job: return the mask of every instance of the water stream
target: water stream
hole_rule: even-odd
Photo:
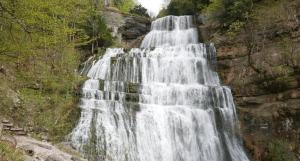
[[[92,65],[87,75],[90,79],[86,81],[82,89],[82,95],[80,107],[82,111],[80,120],[71,137],[73,146],[85,154],[90,160],[105,161],[248,161],[238,136],[238,123],[235,107],[230,89],[221,85],[215,69],[216,59],[216,52],[213,44],[203,44],[198,42],[198,32],[194,25],[192,16],[169,16],[153,21],[151,31],[144,39],[140,47],[128,51],[118,48],[108,49],[103,57]]]

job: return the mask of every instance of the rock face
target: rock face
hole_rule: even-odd
[[[129,14],[120,13],[119,11],[112,8],[106,8],[106,10],[104,10],[102,14],[104,17],[107,25],[110,30],[111,30],[113,37],[117,38],[118,42],[119,43],[123,46],[127,48],[139,47],[144,35],[150,31],[151,23],[150,19],[138,16],[128,15]]]
[[[0,140],[8,142],[10,143],[17,148],[22,150],[24,153],[24,157],[25,161],[86,161],[86,160],[80,157],[80,155],[70,148],[64,147],[64,150],[69,152],[68,153],[61,150],[54,146],[49,143],[36,140],[30,137],[22,136],[9,136],[11,137],[6,136],[2,136]]]
[[[287,143],[288,150],[300,161],[300,77],[299,68],[300,58],[300,2],[295,0],[282,5],[284,9],[289,11],[287,18],[277,17],[269,18],[267,13],[261,13],[266,17],[258,19],[258,23],[254,24],[254,39],[257,49],[249,55],[249,46],[247,46],[249,30],[247,28],[233,38],[229,38],[225,35],[219,36],[212,35],[215,33],[208,28],[215,24],[205,24],[200,26],[200,31],[202,28],[202,36],[216,43],[218,58],[218,72],[222,79],[223,83],[231,87],[233,91],[240,118],[241,130],[245,145],[248,149],[249,153],[255,161],[262,161],[269,152],[268,145],[276,140],[282,141]],[[268,28],[262,31],[260,26]],[[275,12],[284,13],[284,11],[277,10]],[[264,19],[269,20],[271,23],[266,23]],[[290,53],[293,57],[288,56]]]

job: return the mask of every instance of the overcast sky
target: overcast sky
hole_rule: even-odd
[[[147,9],[148,9],[148,10],[151,15],[152,16],[156,16],[158,14],[162,7],[166,6],[166,4],[170,1],[168,0],[137,0],[139,3]]]

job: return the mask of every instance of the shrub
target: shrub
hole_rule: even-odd
[[[270,143],[267,148],[267,154],[263,160],[268,161],[294,161],[295,159],[295,158],[294,154],[290,151],[289,152],[288,146],[285,142],[281,141],[275,141],[271,143]]]
[[[114,6],[115,6],[121,11],[127,13],[133,8],[135,3],[134,2],[133,0],[114,0],[113,2]]]
[[[136,5],[134,8],[130,9],[129,13],[136,15],[138,15],[146,17],[150,17],[148,13],[147,14],[147,9],[145,8],[141,5]]]
[[[207,6],[210,2],[209,0],[172,0],[166,9],[162,12],[160,13],[160,17],[164,11],[164,16],[165,15],[195,15],[199,14],[201,10]]]
[[[240,25],[248,19],[253,7],[253,3],[252,0],[234,0],[236,1],[230,0],[214,0],[205,10],[208,15],[210,15],[211,18],[216,19],[222,23],[223,27],[227,28],[227,29],[231,27],[232,29],[231,24],[236,25],[235,21],[236,23],[237,21]]]
[[[81,48],[87,50],[91,49],[94,54],[94,51],[99,47],[106,47],[110,46],[114,43],[113,38],[109,30],[106,25],[104,18],[96,12],[92,12],[85,22],[81,24],[79,24],[83,31],[87,36],[85,40],[85,41],[78,45]]]
[[[264,81],[260,83],[260,87],[270,92],[275,93],[281,92],[287,90],[289,87],[289,82],[291,78],[290,75],[292,74],[293,70],[290,68],[286,66],[282,65],[273,67],[267,69],[265,74],[261,76],[261,79],[264,80]]]

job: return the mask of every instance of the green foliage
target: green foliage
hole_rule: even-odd
[[[50,51],[46,52],[44,50],[41,54],[48,55],[48,60],[35,60],[31,57],[31,63],[26,64],[27,71],[18,72],[16,76],[17,79],[15,83],[19,85],[18,89],[20,92],[20,97],[22,101],[22,107],[17,109],[15,119],[27,126],[33,127],[33,132],[38,133],[42,132],[49,134],[49,139],[56,141],[64,140],[64,136],[70,132],[74,126],[79,116],[79,109],[77,106],[77,91],[83,79],[75,73],[74,69],[76,69],[79,63],[79,57],[75,50],[70,47],[65,49],[60,49],[60,53],[56,53],[56,55]],[[42,55],[36,55],[37,58],[42,58]]]
[[[282,39],[279,46],[281,47],[282,52],[281,52],[283,64],[284,64],[289,67],[293,68],[293,69],[295,73],[300,72],[300,58],[299,49],[297,49],[298,44],[294,42],[289,38],[284,38],[286,39]]]
[[[282,65],[278,66],[276,66],[272,68],[267,70],[265,74],[262,76],[264,81],[260,84],[261,88],[273,93],[276,93],[284,91],[289,88],[289,82],[291,79],[290,75],[293,73],[293,70],[290,68],[286,66]]]
[[[197,15],[201,13],[207,14],[211,18],[221,22],[222,26],[226,29],[230,29],[231,34],[243,27],[245,23],[248,19],[251,13],[253,6],[252,0],[172,0],[166,9],[162,10],[158,16],[173,15]]]
[[[236,26],[238,22],[239,26],[243,26],[246,20],[248,20],[250,15],[253,8],[253,1],[251,0],[213,0],[211,4],[206,8],[205,7],[205,12],[212,18],[216,19],[221,22],[226,29],[233,28],[237,27]]]
[[[161,16],[168,15],[196,15],[205,7],[210,3],[209,0],[172,0],[166,9],[161,11],[159,15]]]
[[[226,33],[228,37],[229,36],[230,38],[234,38],[238,32],[242,30],[246,23],[242,21],[236,20],[238,21],[233,22],[229,27],[229,28]]]
[[[0,104],[1,116],[13,120],[17,125],[21,126],[32,127],[35,134],[43,133],[49,136],[49,139],[53,141],[59,141],[63,139],[65,135],[69,133],[75,124],[79,116],[79,108],[77,107],[79,86],[84,78],[77,75],[76,70],[80,63],[80,52],[75,50],[75,46],[80,46],[89,51],[99,47],[106,47],[112,44],[113,40],[105,24],[103,19],[99,14],[100,5],[97,1],[83,0],[53,0],[49,1],[39,0],[26,0],[22,1],[0,0],[0,69],[2,65],[5,71],[0,72]],[[6,93],[11,90],[20,100],[20,105],[16,106],[14,100]]]
[[[130,9],[129,13],[136,15],[147,17],[150,17],[148,13],[147,14],[147,9],[145,8],[141,5],[137,5],[135,6],[133,7],[135,8]]]
[[[3,55],[16,56],[33,53],[31,49],[40,48],[47,48],[51,47],[67,42],[66,36],[67,37],[75,33],[76,29],[69,26],[72,22],[77,20],[80,16],[76,17],[77,14],[75,8],[78,6],[82,7],[86,4],[72,0],[63,1],[55,0],[46,2],[39,0],[13,1],[5,0],[0,3],[1,8],[0,12],[1,12],[0,20],[1,24],[1,30],[0,35],[3,39],[1,40],[6,42],[0,45],[2,50]]]
[[[22,153],[15,148],[11,145],[7,143],[0,141],[0,160],[3,161],[22,161],[24,160],[23,157]]]
[[[80,24],[78,24],[83,30],[83,31],[86,35],[85,39],[81,39],[84,40],[77,45],[81,47],[80,48],[88,50],[89,49],[90,49],[92,50],[92,54],[98,47],[106,47],[110,46],[114,43],[113,38],[105,23],[104,19],[100,14],[95,11],[97,10],[92,10],[88,17],[86,19],[84,23]]]
[[[121,11],[125,13],[129,13],[129,12],[135,5],[134,1],[132,0],[113,0],[113,2],[114,6],[115,6]]]
[[[288,145],[285,142],[281,141],[275,141],[271,143],[270,143],[267,148],[267,154],[265,158],[263,159],[266,161],[295,161],[295,157],[293,153],[288,149]]]

